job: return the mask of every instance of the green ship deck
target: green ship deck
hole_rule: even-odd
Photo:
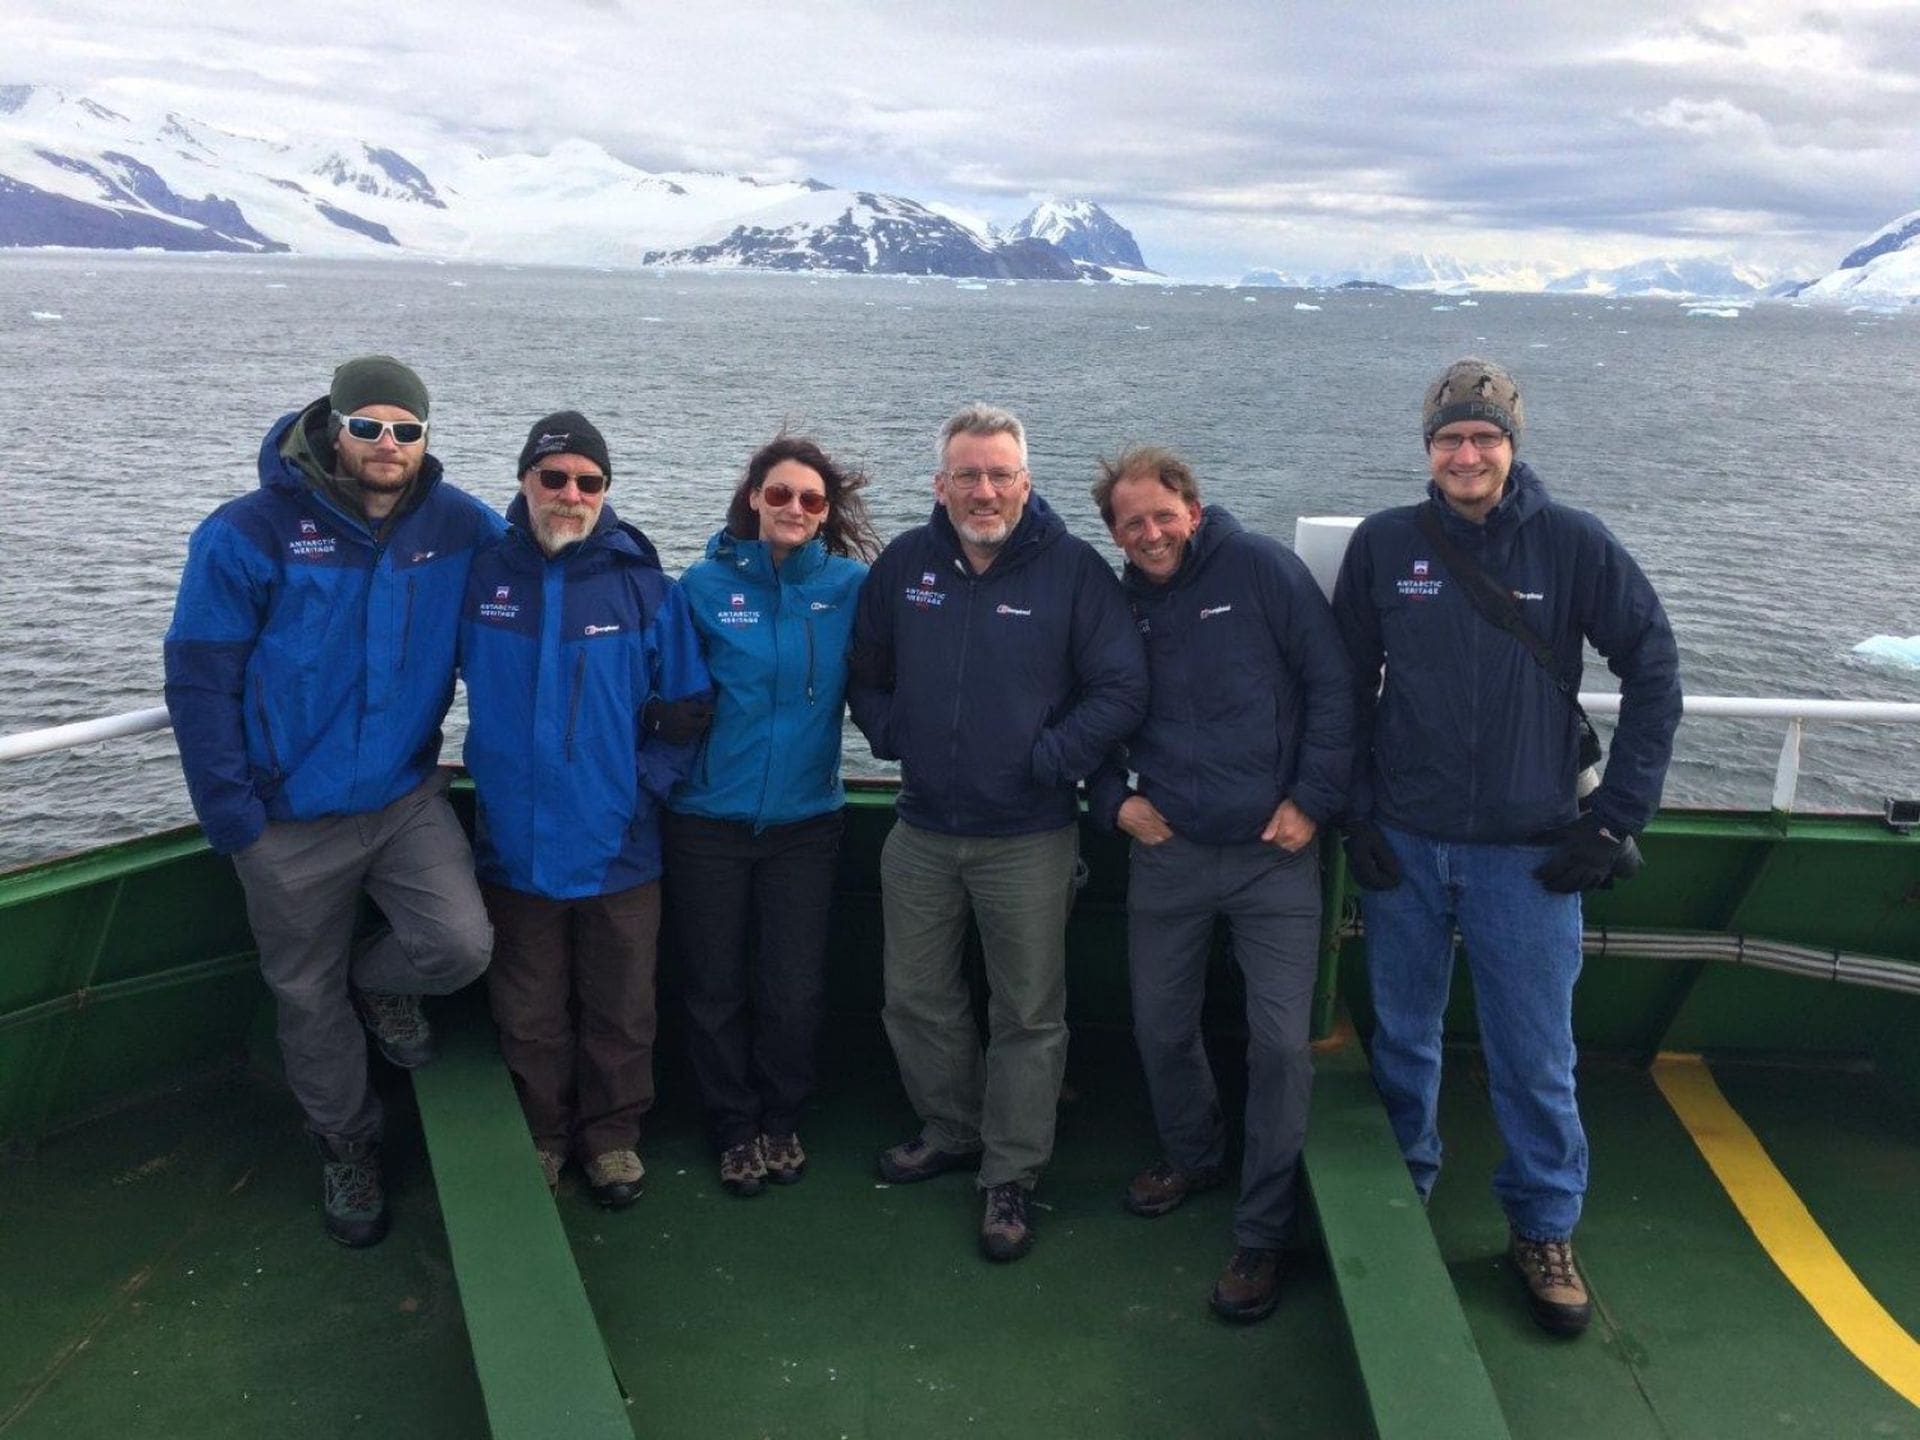
[[[973,1248],[979,1207],[968,1175],[888,1188],[873,1175],[873,1153],[913,1128],[880,1028],[872,865],[887,807],[881,794],[860,799],[845,864],[823,1082],[802,1129],[813,1162],[804,1183],[743,1202],[719,1189],[669,1032],[659,1061],[662,1101],[647,1134],[648,1193],[628,1212],[595,1210],[570,1172],[554,1205],[542,1190],[479,1004],[456,1001],[439,1011],[449,1054],[416,1077],[386,1074],[394,1233],[373,1251],[343,1252],[320,1232],[315,1162],[273,1069],[270,1032],[228,872],[187,833],[0,877],[9,955],[0,969],[0,1287],[0,1435],[827,1436],[1920,1436],[1920,1266],[1908,1233],[1920,1182],[1920,1091],[1914,997],[1735,967],[1595,955],[1581,986],[1582,1096],[1595,1161],[1580,1252],[1599,1310],[1590,1334],[1571,1344],[1533,1329],[1503,1258],[1504,1225],[1486,1187],[1499,1151],[1463,1007],[1442,1105],[1449,1167],[1423,1215],[1399,1165],[1341,1004],[1367,1029],[1357,941],[1332,927],[1308,1176],[1313,1216],[1287,1258],[1285,1301],[1268,1323],[1235,1329],[1209,1315],[1204,1296],[1229,1247],[1230,1191],[1214,1191],[1153,1222],[1124,1214],[1119,1189],[1157,1150],[1126,1023],[1116,850],[1090,837],[1094,879],[1076,912],[1071,950],[1074,1034],[1056,1156],[1039,1194],[1040,1244],[1017,1266],[990,1265]],[[1920,938],[1920,844],[1861,822],[1676,816],[1648,836],[1650,885],[1602,898],[1591,918],[1610,927],[1732,931],[1914,961]],[[1703,1148],[1662,1085],[1700,1067],[1651,1057],[1673,1049],[1707,1053],[1705,1073],[1885,1322],[1862,1333],[1842,1291],[1804,1293],[1787,1278],[1806,1233],[1751,1225]],[[1237,995],[1224,969],[1211,1008],[1217,1062],[1234,1104]],[[1862,1360],[1860,1335],[1890,1342]]]

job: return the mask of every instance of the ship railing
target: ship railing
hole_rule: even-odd
[[[1689,696],[1682,701],[1686,717],[1776,720],[1785,721],[1785,732],[1776,764],[1770,809],[1782,814],[1792,813],[1799,779],[1802,741],[1808,722],[1846,722],[1920,725],[1920,703],[1771,697]],[[78,746],[170,729],[170,718],[165,707],[157,707],[0,736],[0,761],[23,758]],[[1621,696],[1611,692],[1582,693],[1580,701],[1589,714],[1618,715]]]

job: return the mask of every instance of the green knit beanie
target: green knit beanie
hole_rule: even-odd
[[[334,373],[330,393],[331,408],[342,415],[349,415],[362,408],[374,405],[397,406],[423,421],[428,419],[429,400],[426,386],[412,369],[391,356],[375,354],[358,357],[341,364]]]

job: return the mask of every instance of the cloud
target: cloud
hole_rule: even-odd
[[[1833,253],[1920,200],[1920,16],[1907,5],[1860,2],[1814,10],[1782,2],[1680,6],[1648,0],[1537,4],[1492,0],[1466,25],[1456,9],[1400,0],[1362,8],[1316,0],[1281,6],[1237,0],[1177,11],[1132,0],[1106,5],[982,0],[963,8],[819,0],[803,9],[750,0],[711,9],[599,0],[568,0],[536,11],[517,0],[329,6],[324,23],[294,26],[258,3],[137,4],[130,0],[15,0],[9,22],[13,80],[47,81],[103,99],[160,101],[219,123],[261,129],[337,128],[404,149],[408,136],[456,136],[488,150],[543,149],[577,135],[647,169],[721,169],[895,190],[1007,222],[1038,193],[1091,194],[1133,225],[1148,251],[1193,253],[1192,236],[1206,236],[1205,265],[1329,263],[1358,238],[1429,249],[1642,244],[1643,254],[1733,232],[1753,251],[1793,257]]]

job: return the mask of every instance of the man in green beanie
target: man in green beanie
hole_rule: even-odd
[[[411,1069],[433,1058],[419,996],[458,990],[485,969],[492,935],[473,875],[471,850],[444,793],[451,774],[436,766],[453,680],[457,619],[473,553],[504,529],[499,516],[442,480],[440,461],[428,452],[429,393],[413,370],[390,356],[370,354],[340,365],[328,393],[273,425],[258,453],[259,488],[220,507],[194,531],[165,648],[166,696],[191,798],[213,850],[234,857],[266,982],[276,999],[285,1072],[323,1159],[326,1231],[348,1246],[376,1244],[388,1226],[378,1155],[383,1113],[368,1078],[364,1026],[389,1062]],[[354,935],[363,893],[375,902],[385,923],[371,935]]]

